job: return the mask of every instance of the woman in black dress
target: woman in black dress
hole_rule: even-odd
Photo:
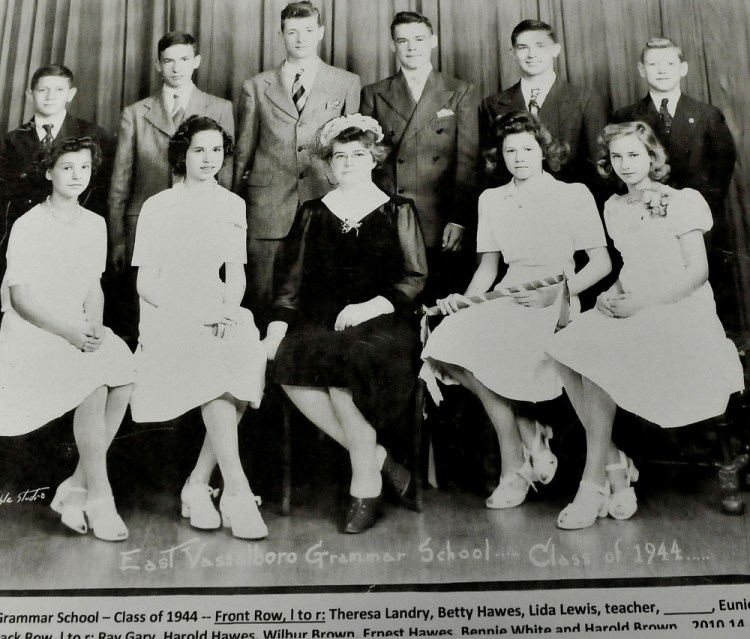
[[[352,468],[349,503],[344,531],[353,534],[371,528],[381,513],[382,474],[402,496],[409,490],[409,472],[394,462],[377,440],[377,431],[402,418],[415,382],[420,346],[414,315],[416,297],[422,292],[427,273],[424,244],[412,200],[387,195],[372,183],[372,171],[386,154],[380,127],[374,119],[356,114],[332,119],[317,132],[317,154],[328,162],[340,186],[325,196],[301,205],[285,245],[278,290],[266,339],[269,359],[274,359],[274,376],[301,413],[349,451]]]

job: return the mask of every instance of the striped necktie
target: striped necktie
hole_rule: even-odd
[[[670,135],[671,127],[673,122],[673,118],[668,110],[668,98],[663,98],[661,101],[661,105],[659,110],[659,114],[662,121],[664,125],[667,135]]]
[[[307,99],[307,95],[304,86],[301,81],[301,78],[305,70],[301,69],[296,73],[292,87],[292,99],[296,108],[298,113],[301,113],[305,105]]]
[[[184,107],[180,104],[180,98],[179,94],[174,94],[174,102],[173,111],[171,116],[174,124],[178,128],[184,119],[185,111]]]
[[[534,115],[538,115],[540,108],[537,99],[540,92],[540,88],[532,88],[530,94],[530,100],[528,106],[528,111]]]
[[[41,126],[45,130],[45,135],[41,141],[42,146],[45,150],[49,148],[53,145],[54,138],[52,134],[53,124],[45,124]]]

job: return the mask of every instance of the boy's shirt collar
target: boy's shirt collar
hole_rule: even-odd
[[[536,99],[540,108],[541,108],[556,79],[555,71],[551,71],[550,73],[528,79],[522,77],[520,83],[525,105],[528,107],[531,97],[531,93],[532,89],[540,89]]]
[[[410,70],[403,67],[402,66],[401,71],[406,79],[415,102],[419,102],[428,78],[433,69],[432,63],[428,62],[420,67]]]
[[[40,141],[46,136],[46,132],[42,126],[46,124],[54,125],[51,132],[54,140],[57,137],[68,112],[64,111],[53,116],[46,116],[35,114],[33,120],[33,124]]]
[[[282,76],[286,91],[291,95],[294,80],[298,71],[303,69],[303,73],[300,79],[308,95],[313,86],[319,70],[321,62],[320,58],[316,56],[315,58],[300,64],[293,64],[286,60],[282,63]]]
[[[167,109],[167,112],[171,114],[175,111],[174,107],[176,98],[175,95],[179,96],[179,102],[183,109],[186,109],[188,103],[195,85],[191,82],[186,85],[178,88],[172,88],[163,83],[162,92],[164,103]]]
[[[681,90],[679,86],[668,93],[657,93],[653,91],[649,91],[649,95],[655,106],[657,113],[660,109],[662,100],[668,98],[667,109],[672,117],[674,117],[679,99],[681,95]]]

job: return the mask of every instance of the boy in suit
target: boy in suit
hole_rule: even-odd
[[[459,260],[465,226],[474,227],[475,211],[474,189],[478,146],[477,97],[472,85],[434,70],[430,61],[431,51],[439,44],[429,19],[415,12],[398,12],[391,23],[391,49],[395,53],[401,68],[398,74],[362,88],[361,112],[377,119],[383,128],[385,140],[394,149],[377,175],[383,189],[414,199],[427,249],[429,277],[424,299],[432,302],[437,298],[465,288],[468,263]]]
[[[158,92],[125,108],[121,118],[109,196],[109,230],[111,245],[111,261],[119,272],[130,264],[138,216],[145,200],[172,185],[173,178],[167,159],[167,149],[169,140],[184,119],[195,114],[210,117],[217,121],[228,134],[234,135],[234,122],[231,102],[200,91],[193,83],[192,78],[201,61],[196,42],[192,35],[180,32],[169,32],[158,41],[155,67],[162,77],[163,85]],[[227,164],[218,175],[219,183],[228,188],[231,184],[231,165]]]
[[[246,198],[248,218],[248,282],[245,301],[254,313],[259,327],[263,330],[267,321],[266,313],[272,304],[274,264],[283,240],[287,236],[299,204],[326,194],[335,184],[326,166],[311,155],[310,148],[318,128],[334,117],[358,111],[360,83],[359,76],[325,64],[318,56],[318,48],[324,34],[319,11],[308,1],[290,3],[281,11],[281,32],[286,52],[286,61],[273,69],[261,73],[244,83],[239,119],[240,125],[234,157],[234,191]]]
[[[37,167],[38,157],[44,149],[70,137],[91,137],[101,148],[103,162],[87,190],[80,198],[81,205],[102,215],[106,214],[106,182],[109,176],[109,141],[104,130],[93,123],[75,117],[67,112],[68,105],[77,94],[72,71],[63,65],[51,65],[38,68],[32,76],[27,96],[34,106],[34,114],[30,121],[5,135],[0,153],[0,190],[2,194],[2,220],[0,224],[0,279],[5,271],[5,251],[11,227],[17,218],[47,197],[50,192],[50,183]]]
[[[714,106],[697,101],[681,92],[681,79],[687,75],[688,65],[680,48],[668,39],[655,38],[648,41],[642,51],[638,66],[639,74],[648,83],[648,94],[639,102],[619,109],[613,114],[612,122],[644,121],[652,128],[667,152],[668,162],[671,168],[667,183],[677,188],[691,187],[701,192],[711,208],[714,218],[721,217],[736,158],[735,146],[721,111]]]
[[[494,147],[494,123],[497,117],[514,110],[528,110],[536,115],[555,138],[568,143],[570,150],[569,160],[554,177],[569,182],[583,182],[596,194],[600,189],[595,164],[598,149],[597,136],[606,123],[608,114],[606,103],[599,95],[587,89],[574,86],[557,78],[554,69],[554,61],[559,55],[561,47],[550,24],[537,20],[523,20],[512,30],[511,41],[515,59],[521,72],[521,80],[508,89],[485,99],[481,106],[480,124],[483,150]],[[505,183],[511,178],[508,172]]]

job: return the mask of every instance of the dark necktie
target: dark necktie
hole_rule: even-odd
[[[45,135],[41,141],[42,146],[45,150],[49,148],[53,145],[54,138],[52,134],[53,124],[45,124],[41,126],[45,130]]]
[[[184,118],[185,110],[180,103],[180,98],[179,94],[174,94],[174,105],[173,109],[172,118],[173,122],[176,127],[179,127],[182,122]]]
[[[528,106],[528,111],[534,115],[538,115],[540,108],[537,99],[541,90],[537,88],[532,88],[530,94],[530,100]]]
[[[667,135],[669,135],[672,126],[673,118],[670,114],[667,107],[668,103],[668,98],[663,98],[661,101],[661,105],[659,110],[659,114],[662,121],[664,125]]]
[[[305,70],[300,69],[295,76],[292,88],[292,99],[296,108],[298,113],[301,113],[306,102],[307,97],[304,86],[301,81],[301,77]]]

